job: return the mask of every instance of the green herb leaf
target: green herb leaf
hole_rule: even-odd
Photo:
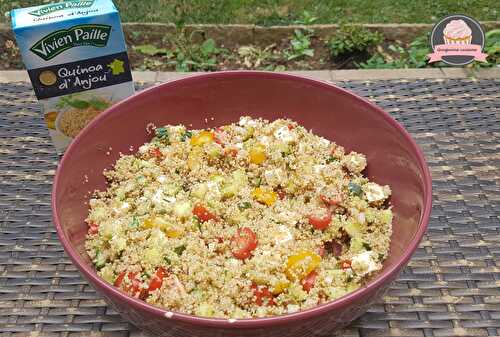
[[[184,251],[186,250],[186,244],[185,246],[184,244],[174,248],[174,252],[178,255],[181,256]]]
[[[100,250],[97,249],[96,252],[96,256],[94,260],[95,266],[96,264],[96,269],[98,270],[102,269],[105,265],[106,262],[105,259],[102,258],[101,254],[102,254]]]
[[[136,216],[133,216],[132,222],[129,225],[129,227],[135,228],[138,227],[139,223],[139,222]]]
[[[336,161],[340,160],[332,155],[331,155],[326,159],[326,163],[331,163],[335,161]]]
[[[188,130],[181,136],[181,141],[184,141],[182,142],[187,141],[185,140],[192,137],[192,132]]]
[[[348,189],[350,193],[359,197],[360,197],[363,195],[363,191],[360,185],[357,184],[352,182],[349,182],[348,187]]]
[[[196,226],[201,233],[202,229],[201,223],[198,218],[197,216],[193,216],[193,220]]]
[[[368,251],[371,251],[372,249],[370,245],[368,243],[364,242],[362,243],[363,247],[364,248]]]
[[[74,100],[67,100],[67,104],[72,107],[74,108],[81,109],[85,109],[89,107],[90,106],[89,102],[82,100],[76,99],[72,99]]]
[[[100,100],[97,98],[92,98],[88,103],[94,108],[100,110],[104,110],[108,108],[109,107],[109,103],[105,101]]]
[[[244,203],[240,203],[238,206],[239,209],[242,210],[246,209],[251,208],[251,203],[249,202],[242,202]]]
[[[169,138],[168,129],[164,127],[160,127],[155,129],[155,134],[157,138],[168,145],[169,144],[170,144]]]
[[[166,256],[165,255],[164,260],[168,265],[171,265],[171,260]]]
[[[133,49],[143,54],[151,56],[167,54],[168,50],[164,48],[159,48],[155,46],[150,44],[145,44],[147,45],[139,45],[134,47]]]
[[[201,46],[201,51],[204,55],[208,56],[214,53],[217,53],[218,51],[214,40],[212,39],[208,39],[204,41]]]

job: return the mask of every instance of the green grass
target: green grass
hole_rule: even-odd
[[[374,1],[356,0],[209,0],[115,0],[120,10],[123,22],[152,22],[195,23],[218,23],[223,24],[234,23],[268,25],[285,25],[300,22],[306,10],[313,17],[318,18],[313,22],[318,24],[335,23],[341,21],[361,23],[431,23],[448,14],[457,13],[469,15],[481,21],[492,20],[499,20],[500,10],[499,2],[494,0],[433,0],[418,1],[396,0],[378,0]],[[50,2],[46,0],[22,0],[18,1],[0,0],[0,12],[4,13],[13,8],[29,6]],[[2,15],[0,21],[6,21]]]

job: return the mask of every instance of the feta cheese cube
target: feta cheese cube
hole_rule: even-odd
[[[288,129],[288,126],[283,126],[275,131],[274,134],[275,137],[280,140],[287,143],[294,142],[296,139],[295,133]]]
[[[354,256],[351,260],[351,264],[353,271],[362,276],[370,273],[377,270],[381,269],[382,265],[378,262],[375,259],[374,253],[371,251],[364,251],[364,252]]]

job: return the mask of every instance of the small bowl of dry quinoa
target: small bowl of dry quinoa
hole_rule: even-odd
[[[421,151],[405,130],[386,113],[371,103],[331,84],[291,75],[260,72],[225,72],[195,76],[163,84],[146,90],[106,110],[85,128],[67,150],[57,171],[53,191],[54,220],[61,242],[75,264],[94,288],[128,320],[152,334],[208,336],[259,335],[299,336],[320,334],[345,325],[363,313],[383,292],[407,262],[423,235],[429,218],[431,202],[431,178]]]

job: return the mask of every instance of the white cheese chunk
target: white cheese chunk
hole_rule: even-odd
[[[292,131],[288,129],[288,126],[284,126],[278,129],[274,132],[274,136],[278,139],[286,143],[288,143],[292,142],[296,140],[296,136],[295,135]]]
[[[384,187],[375,183],[371,182],[369,182],[363,186],[363,190],[368,201],[371,202],[377,202],[385,200],[390,194],[390,189]]]
[[[284,225],[280,225],[277,230],[275,236],[275,243],[278,244],[282,244],[290,241],[294,239],[292,234],[289,229],[285,226]]]
[[[379,262],[375,261],[375,257],[373,251],[366,251],[354,256],[351,260],[351,264],[353,271],[357,274],[362,276],[370,273],[377,270],[381,269],[382,266]]]

